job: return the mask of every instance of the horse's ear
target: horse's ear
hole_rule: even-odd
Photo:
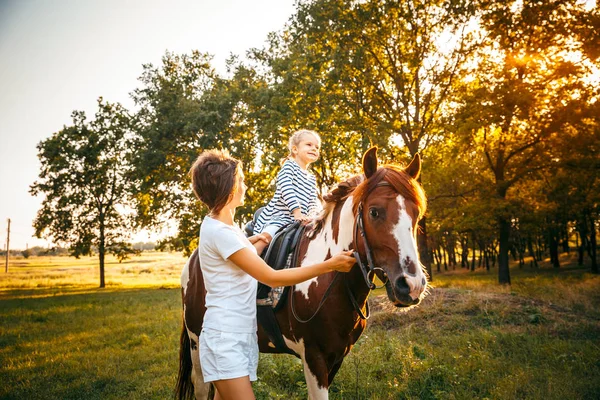
[[[377,170],[378,166],[377,153],[377,147],[373,146],[364,154],[363,159],[363,170],[367,179],[371,177]]]
[[[421,165],[421,159],[419,153],[416,153],[413,159],[407,167],[406,166],[405,172],[414,179],[418,179],[419,173],[420,175]]]

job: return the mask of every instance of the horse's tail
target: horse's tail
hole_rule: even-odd
[[[191,375],[193,366],[192,363],[189,335],[184,322],[181,333],[180,342],[179,369],[175,394],[177,399],[180,400],[194,399],[194,389]]]

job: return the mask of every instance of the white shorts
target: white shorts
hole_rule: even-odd
[[[200,335],[200,360],[204,382],[206,383],[219,380],[236,378],[249,376],[251,382],[257,380],[257,370],[259,354],[257,333],[244,333],[224,332],[208,328],[203,328]]]
[[[274,238],[275,234],[278,232],[281,227],[280,226],[272,225],[268,225],[263,228],[261,233],[267,233],[271,235],[271,238]]]

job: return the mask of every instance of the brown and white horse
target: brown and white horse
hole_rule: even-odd
[[[309,399],[327,399],[329,388],[345,357],[366,327],[367,300],[375,273],[385,281],[389,300],[397,307],[408,307],[418,304],[425,293],[427,279],[419,261],[416,240],[417,223],[425,209],[425,195],[416,180],[420,171],[420,159],[418,154],[404,170],[392,164],[378,167],[376,148],[370,148],[363,157],[363,175],[356,176],[340,184],[325,197],[326,204],[322,216],[308,227],[299,243],[296,262],[300,267],[324,261],[342,250],[356,249],[357,263],[348,274],[332,272],[294,286],[288,292],[285,305],[277,311],[276,316],[286,345],[302,359]],[[202,380],[198,341],[205,310],[205,290],[197,252],[195,251],[181,273],[184,322],[181,336],[180,365],[176,393],[179,399],[188,398],[207,399],[210,386]],[[260,325],[258,333],[260,351],[266,353],[277,352]]]

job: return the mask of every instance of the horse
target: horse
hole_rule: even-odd
[[[321,262],[343,250],[353,249],[357,262],[348,273],[331,272],[293,286],[282,299],[286,302],[274,313],[289,352],[302,359],[309,399],[328,399],[328,390],[344,359],[365,329],[369,312],[367,300],[376,276],[384,283],[389,301],[397,307],[411,307],[417,305],[426,294],[427,276],[419,261],[416,238],[419,219],[423,216],[426,205],[425,193],[417,180],[422,165],[418,153],[405,169],[395,165],[378,166],[377,148],[373,147],[364,154],[362,161],[363,173],[338,184],[334,190],[324,196],[324,210],[317,219],[309,223],[301,237],[295,255],[299,267]],[[207,399],[211,384],[203,382],[199,353],[199,337],[206,308],[204,301],[206,292],[196,249],[182,271],[183,326],[180,339],[180,361],[176,395],[180,399]],[[270,341],[263,327],[259,325],[258,335],[260,353],[281,353]]]

